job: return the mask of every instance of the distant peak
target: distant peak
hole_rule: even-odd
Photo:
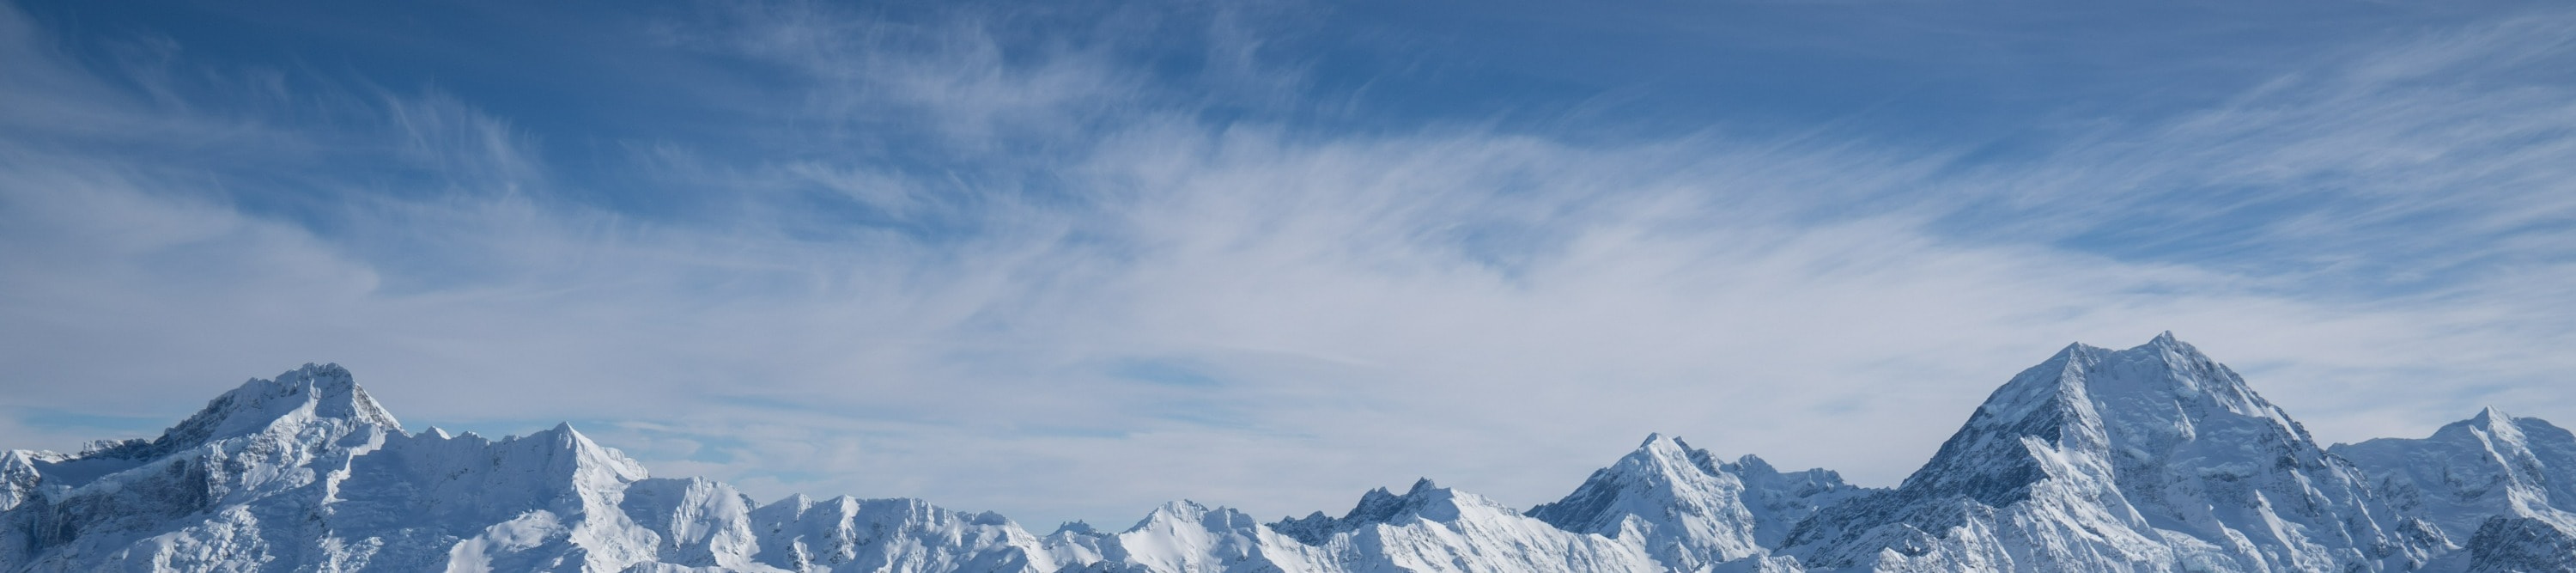
[[[1364,493],[1357,507],[1346,513],[1346,517],[1361,515],[1369,512],[1370,508],[1390,507],[1400,504],[1401,500],[1407,498],[1412,492],[1408,491],[1407,495],[1399,495],[1392,493],[1390,489],[1385,487],[1376,487]]]
[[[2073,342],[2062,348],[2044,363],[2083,356],[2097,357],[2116,354],[2132,354],[2142,352],[2170,352],[2188,357],[2203,357],[2199,350],[2189,343],[2181,340],[2170,329],[2161,332],[2144,343],[2125,350],[2117,351],[2080,342]]]
[[[134,441],[96,453],[123,458],[149,458],[200,446],[216,440],[257,433],[288,420],[300,420],[304,423],[330,420],[400,432],[400,423],[360,387],[348,370],[336,364],[307,364],[271,379],[253,378],[215,398],[195,414],[148,442]]]
[[[2501,423],[2510,423],[2516,419],[2512,415],[2492,406],[2482,407],[2478,413],[2468,420],[2472,425],[2483,426],[2491,426]]]
[[[2215,417],[2237,420],[2249,419],[2274,428],[2295,452],[2314,447],[2313,439],[2284,412],[2260,396],[2237,374],[2166,330],[2144,344],[2124,350],[2106,351],[2078,344],[2022,372],[1996,390],[1923,469],[1907,479],[1908,488],[1927,475],[1944,484],[1938,487],[1975,489],[1990,504],[2022,494],[2016,489],[1987,487],[1992,483],[2026,484],[2027,466],[1995,466],[1983,461],[1999,457],[2020,459],[2020,437],[2040,437],[2055,446],[2107,451],[2115,445],[2151,452],[2189,439],[2204,422]],[[2018,472],[2001,481],[1982,481],[1995,471]]]
[[[1670,458],[1684,461],[1689,456],[1690,446],[1678,438],[1658,433],[1651,433],[1638,446],[1632,456],[1644,456],[1658,458]]]
[[[78,457],[88,457],[129,448],[139,448],[149,446],[153,441],[136,437],[128,439],[108,439],[92,440],[85,442],[77,452]]]
[[[1319,511],[1302,518],[1289,518],[1270,524],[1274,530],[1311,545],[1319,544],[1335,533],[1355,530],[1374,524],[1394,523],[1413,517],[1447,522],[1458,517],[1460,503],[1482,507],[1499,507],[1490,500],[1440,487],[1428,477],[1417,479],[1404,495],[1395,494],[1385,487],[1375,488],[1364,494],[1354,507],[1339,518],[1330,517]]]
[[[556,447],[572,451],[582,452],[586,455],[598,454],[613,457],[622,457],[622,453],[618,453],[594,441],[567,422],[560,422],[547,430],[532,433],[524,438],[542,438]]]
[[[1439,489],[1436,483],[1431,479],[1427,477],[1421,477],[1410,487],[1406,495],[1411,496],[1432,491]]]
[[[2159,350],[2187,357],[2200,358],[2205,358],[2196,347],[2187,342],[2181,340],[2170,330],[2161,333],[2146,343],[2137,348]]]
[[[2026,390],[2009,394],[2027,398],[2048,399],[2057,397],[2048,389],[2072,389],[2065,384],[2079,382],[2093,393],[2133,391],[2150,391],[2195,396],[2203,392],[2215,391],[2231,396],[2251,393],[2239,377],[2170,331],[2164,331],[2143,344],[2123,350],[2113,351],[2078,343],[2019,375],[2006,387],[2027,386]]]
[[[1062,522],[1051,536],[1066,535],[1080,535],[1087,536],[1101,534],[1095,527],[1082,520]]]
[[[1406,493],[1400,495],[1392,494],[1387,488],[1377,488],[1363,495],[1362,500],[1341,519],[1349,521],[1384,522],[1396,516],[1431,502],[1438,498],[1445,498],[1447,490],[1441,488],[1432,480],[1426,477],[1417,479]]]
[[[400,429],[400,423],[357,383],[349,370],[335,363],[316,364],[308,363],[297,369],[283,373],[269,383],[273,386],[272,392],[281,389],[290,395],[300,392],[310,392],[315,402],[315,414],[320,417],[345,419]],[[262,381],[254,380],[243,386],[247,388]]]
[[[2466,420],[2449,424],[2436,433],[2467,431],[2488,436],[2494,439],[2515,442],[2524,440],[2524,419],[2516,417],[2500,409],[2490,406],[2481,409],[2477,414]]]
[[[1181,524],[1201,522],[1209,518],[1211,513],[1232,513],[1233,510],[1226,508],[1213,508],[1188,499],[1181,499],[1167,502],[1157,507],[1126,530],[1131,532],[1152,530],[1158,527],[1177,527]]]
[[[1763,459],[1753,454],[1747,454],[1742,456],[1733,464],[1738,472],[1753,471],[1764,473],[1777,473],[1776,468]]]

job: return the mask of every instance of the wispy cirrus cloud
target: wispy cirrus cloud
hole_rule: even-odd
[[[524,432],[567,418],[665,474],[712,474],[769,498],[792,492],[923,497],[952,507],[1000,510],[1028,522],[1125,518],[1166,498],[1189,497],[1275,515],[1339,507],[1358,491],[1426,475],[1523,505],[1555,497],[1648,430],[1890,484],[1918,462],[1994,384],[2070,340],[2126,345],[2169,328],[2238,366],[2328,440],[2417,432],[2496,400],[2541,417],[2576,400],[2544,383],[2567,371],[2568,318],[2565,166],[2552,161],[2576,136],[2557,63],[2565,14],[2522,15],[2296,65],[2236,98],[2187,113],[2117,116],[2043,130],[2006,150],[1887,143],[1860,135],[1572,137],[1503,122],[1335,131],[1301,119],[1359,100],[1308,83],[1296,57],[1265,55],[1280,31],[1225,11],[1066,13],[996,7],[876,11],[777,3],[640,27],[630,40],[766,71],[687,95],[761,93],[706,103],[706,117],[666,120],[707,138],[634,140],[541,130],[458,91],[388,89],[312,71],[270,72],[191,60],[183,43],[144,64],[74,58],[22,12],[0,15],[9,71],[48,79],[0,88],[0,100],[85,112],[28,121],[0,143],[0,363],[9,364],[10,446],[72,447],[63,413],[176,417],[232,380],[315,360],[340,360],[413,424]],[[136,125],[233,125],[181,134],[208,152],[181,152]],[[141,66],[174,80],[156,89],[119,80]]]

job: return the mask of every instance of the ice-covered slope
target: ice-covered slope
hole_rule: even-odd
[[[2467,420],[2446,425],[2426,439],[2387,438],[2336,446],[2329,450],[2363,467],[2396,512],[2435,525],[2446,540],[2466,546],[2438,569],[2464,569],[2476,571],[2576,571],[2576,507],[2576,435],[2536,418],[2518,418],[2490,408]]]
[[[1041,539],[998,514],[956,512],[911,499],[813,499],[798,495],[763,506],[719,481],[651,478],[639,464],[565,426],[500,440],[433,430],[408,434],[337,366],[307,366],[270,380],[251,380],[156,439],[115,443],[74,455],[20,450],[0,457],[0,571],[615,571],[986,572],[1125,571],[1163,573],[1261,571],[1330,572],[1461,571],[1645,572],[1662,570],[1637,547],[1601,536],[1564,531],[1486,498],[1421,483],[1405,494],[1372,491],[1349,516],[1321,520],[1309,541],[1291,537],[1234,510],[1178,501],[1158,509],[1126,533],[1104,534],[1075,526]]]
[[[1642,543],[1654,558],[1677,569],[1694,569],[1765,554],[1754,538],[1755,517],[1744,501],[1745,484],[1734,475],[1704,470],[1691,462],[1688,448],[1682,442],[1659,435],[1650,436],[1639,448],[1610,467],[1596,472],[1564,500],[1532,508],[1530,515],[1563,529],[1627,539]]]
[[[1403,495],[1391,495],[1383,489],[1371,492],[1348,515],[1320,529],[1330,531],[1316,547],[1334,570],[1376,572],[1415,571],[1424,572],[1502,571],[1568,572],[1663,571],[1639,546],[1595,534],[1562,530],[1488,498],[1439,487],[1427,479],[1418,481]]]
[[[816,505],[799,497],[760,508],[727,485],[703,480],[649,479],[641,465],[565,426],[497,441],[433,430],[408,434],[337,366],[307,366],[270,380],[252,380],[156,439],[121,442],[75,455],[20,451],[0,455],[0,533],[0,571],[598,571],[688,569],[755,571],[1053,571],[1052,561],[1030,558],[1036,540],[997,515],[966,516],[910,500],[835,500]]]
[[[1773,549],[1781,547],[1790,531],[1821,509],[1853,498],[1883,490],[1857,487],[1845,483],[1836,472],[1819,468],[1792,472],[1780,472],[1757,456],[1748,454],[1731,463],[1715,463],[1705,450],[1692,450],[1694,461],[1707,471],[1737,476],[1745,485],[1745,503],[1755,518],[1755,540],[1763,547]]]
[[[1822,510],[1788,536],[1786,551],[1812,567],[1872,567],[1883,570],[2110,571],[2404,571],[2443,549],[2403,534],[2400,519],[2365,488],[2366,479],[2350,463],[2327,454],[2279,408],[2252,392],[2236,374],[2168,334],[2122,352],[2076,344],[2016,377],[1992,395],[1930,461],[1894,491],[1864,496]]]
[[[943,509],[915,499],[858,499],[844,496],[818,502],[799,494],[753,511],[748,515],[758,546],[742,548],[764,565],[794,571],[876,571],[909,573],[959,571],[1051,571],[1057,568],[1035,537],[1001,515],[989,512],[972,514]]]
[[[324,509],[351,461],[402,435],[398,422],[358,388],[347,372],[336,367],[309,366],[269,380],[254,380],[211,401],[207,407],[155,439],[104,444],[74,456],[42,452],[12,452],[6,461],[9,491],[0,497],[17,500],[0,518],[0,562],[36,570],[211,569],[230,563],[257,562],[329,563],[340,555],[315,543],[328,537]]]
[[[2576,436],[2542,421],[2490,411],[2419,440],[2378,440],[2326,450],[2233,373],[2168,335],[2127,351],[2073,345],[1997,390],[1927,464],[1892,491],[1849,486],[1828,470],[1781,472],[1751,455],[1730,462],[1658,434],[1560,499],[1523,513],[1494,500],[1421,481],[1405,492],[1370,491],[1348,512],[1263,523],[1233,509],[1174,501],[1115,534],[1074,523],[1040,538],[998,514],[950,511],[919,500],[791,497],[763,505],[719,481],[661,478],[567,426],[500,440],[437,431],[407,432],[338,366],[309,366],[229,391],[157,438],[98,444],[80,453],[0,451],[0,571],[693,571],[1105,573],[1648,572],[1945,571],[2576,572]]]
[[[1369,491],[1351,511],[1338,518],[1317,514],[1265,525],[1236,510],[1177,501],[1157,509],[1127,531],[1112,535],[1080,529],[1049,535],[1049,542],[1077,546],[1098,559],[1090,563],[1068,563],[1068,571],[1134,573],[1204,573],[1270,571],[1297,573],[1500,572],[1648,572],[1669,570],[1648,557],[1641,547],[1602,536],[1561,530],[1487,498],[1436,486],[1423,479],[1401,495],[1382,489]]]
[[[479,570],[614,569],[651,558],[657,538],[617,509],[620,492],[646,475],[640,466],[564,427],[498,442],[437,431],[408,434],[355,384],[348,372],[335,366],[308,366],[270,380],[254,380],[221,397],[156,440],[126,442],[72,456],[19,452],[14,459],[36,459],[26,499],[6,513],[0,561],[35,570],[196,570],[269,569]]]
[[[1832,472],[1817,470],[1782,475],[1758,458],[1749,455],[1732,464],[1718,464],[1708,452],[1691,448],[1682,441],[1656,434],[1611,467],[1597,471],[1565,499],[1531,509],[1529,515],[1566,530],[1604,535],[1639,545],[1664,566],[1681,570],[1694,570],[1766,556],[1792,526],[1819,508],[1863,492],[1843,483]]]

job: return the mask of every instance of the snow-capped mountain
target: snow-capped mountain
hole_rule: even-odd
[[[2394,510],[2437,527],[2446,541],[2465,545],[2435,570],[2576,572],[2576,502],[2576,450],[2576,435],[2539,419],[2513,417],[2490,407],[2468,420],[2449,424],[2425,439],[2386,438],[2335,447],[2329,450],[2359,465],[2374,479],[2378,490]]]
[[[1927,464],[1893,490],[1850,486],[1829,470],[1780,471],[1750,454],[1731,461],[1657,434],[1556,501],[1524,511],[1422,479],[1405,492],[1370,490],[1348,512],[1264,522],[1232,509],[1177,500],[1117,533],[1073,523],[1040,537],[999,514],[951,511],[920,500],[791,497],[763,504],[718,481],[651,477],[641,465],[565,426],[507,439],[407,430],[336,365],[308,366],[227,392],[156,439],[101,443],[77,454],[19,450],[0,453],[0,571],[633,571],[1133,573],[2028,571],[2576,572],[2576,436],[2543,421],[2488,411],[2422,439],[2384,439],[2326,449],[2234,373],[2168,334],[2126,351],[2073,345],[1999,388]]]
[[[1786,528],[1822,507],[1867,491],[1844,484],[1831,471],[1815,470],[1784,476],[1756,457],[1746,456],[1734,464],[1717,464],[1706,451],[1694,449],[1682,441],[1656,434],[1609,468],[1597,471],[1565,499],[1533,508],[1528,514],[1565,530],[1602,535],[1642,546],[1661,564],[1670,569],[1695,571],[1731,562],[1761,561],[1786,533]],[[1781,561],[1771,567],[1793,567],[1793,562]]]
[[[1791,533],[1783,550],[1810,566],[1888,570],[2296,571],[2404,571],[2420,566],[2442,548],[2425,538],[2401,534],[2411,527],[2374,496],[2359,468],[2326,452],[2280,409],[2254,393],[2236,374],[2167,334],[2123,352],[2075,344],[2019,375],[1993,394],[1931,460],[1896,489],[1828,506]]]

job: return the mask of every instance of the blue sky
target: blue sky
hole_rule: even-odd
[[[2542,419],[2576,416],[2576,169],[2576,14],[2557,3],[2292,3],[1639,2],[519,3],[43,2],[0,8],[0,373],[0,446],[76,450],[84,440],[151,435],[236,383],[310,362],[342,362],[410,426],[521,434],[565,420],[667,475],[712,475],[767,499],[793,494],[923,497],[952,508],[1001,511],[1040,529],[1067,518],[1121,525],[1159,502],[1184,497],[1274,516],[1344,508],[1359,492],[1424,476],[1524,506],[1552,499],[1653,431],[1886,486],[1920,463],[1994,386],[2072,340],[2124,348],[2168,329],[2231,364],[2328,442],[2424,433],[2490,404]]]

